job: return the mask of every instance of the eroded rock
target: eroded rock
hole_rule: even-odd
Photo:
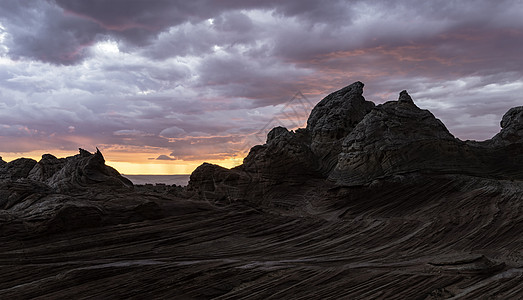
[[[35,160],[26,158],[20,158],[4,164],[0,168],[0,180],[16,180],[22,178],[27,178],[29,174],[37,162]]]
[[[523,143],[523,106],[519,106],[510,109],[507,113],[505,113],[500,123],[501,130],[494,138],[493,136],[492,142],[497,146],[505,146],[510,144]]]
[[[80,148],[80,154],[73,156],[59,159],[52,155],[46,153],[38,163],[31,159],[18,159],[0,166],[0,210],[4,210],[5,214],[10,216],[10,220],[1,220],[0,228],[5,227],[5,230],[12,230],[13,219],[27,225],[20,227],[33,232],[58,232],[103,225],[139,221],[158,218],[162,216],[161,210],[157,204],[134,193],[132,183],[127,179],[123,177],[114,169],[106,165],[103,156],[99,150],[93,154]]]
[[[117,188],[129,189],[133,187],[132,182],[122,176],[114,169],[106,165],[103,155],[98,149],[96,153],[92,154],[80,148],[80,154],[66,158],[62,168],[45,181],[52,187],[61,191],[68,190],[78,190],[78,189],[94,187],[102,189],[119,189]]]
[[[455,164],[455,157],[460,155],[460,143],[433,114],[416,106],[407,92],[403,90],[398,101],[390,101],[374,108],[354,129],[343,141],[342,150],[338,158],[336,167],[330,178],[344,185],[354,185],[366,183],[386,175],[439,168],[451,170]]]
[[[356,82],[344,88],[330,94],[319,102],[312,111],[307,121],[307,128],[311,133],[311,151],[319,158],[318,162],[320,170],[323,174],[328,174],[335,166],[337,162],[337,157],[341,150],[341,145],[343,140],[372,109],[376,105],[362,97],[364,84],[360,82]]]
[[[270,131],[265,144],[254,146],[242,164],[232,171],[223,169],[219,172],[224,178],[213,177],[213,188],[198,169],[201,184],[191,184],[191,189],[214,193],[217,198],[223,197],[220,190],[235,190],[237,195],[252,195],[251,199],[271,198],[276,190],[302,184],[314,178],[327,178],[341,186],[367,185],[376,180],[382,180],[406,173],[433,174],[458,174],[501,179],[523,179],[522,107],[513,108],[502,118],[502,131],[491,140],[484,142],[462,141],[454,137],[440,120],[429,111],[418,107],[406,90],[402,90],[397,101],[392,101],[376,106],[363,98],[363,83],[356,82],[325,97],[312,111],[307,122],[307,128],[290,131],[282,127],[277,127]],[[230,171],[242,180],[230,180]]]

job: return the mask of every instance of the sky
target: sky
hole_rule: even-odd
[[[0,156],[7,161],[20,157],[40,158],[45,152],[60,157],[76,154],[79,147],[94,152],[97,146],[104,154],[107,163],[125,174],[186,174],[205,161],[229,167],[240,164],[250,147],[264,142],[266,131],[280,124],[290,129],[304,127],[310,109],[326,95],[356,81],[365,83],[364,97],[377,104],[396,99],[400,91],[406,89],[420,108],[429,109],[459,139],[487,140],[500,131],[499,120],[509,108],[523,104],[523,0],[479,1],[412,1],[220,0],[0,0]]]

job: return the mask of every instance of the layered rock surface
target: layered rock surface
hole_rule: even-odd
[[[230,201],[244,200],[260,202],[252,199],[266,199],[266,203],[274,204],[282,190],[288,190],[290,184],[299,185],[318,178],[325,178],[342,186],[367,185],[378,179],[390,178],[407,173],[432,174],[457,174],[502,179],[523,179],[522,106],[509,110],[501,122],[502,131],[490,140],[482,142],[462,141],[454,137],[439,119],[427,110],[419,109],[406,90],[401,92],[397,101],[390,101],[376,106],[363,98],[363,83],[356,82],[327,96],[317,104],[310,114],[306,127],[293,132],[281,127],[274,128],[268,135],[266,144],[253,147],[242,165],[229,171],[221,169],[220,174],[226,174],[224,178],[213,176],[212,180],[202,175],[203,170],[199,168],[194,172],[199,175],[191,179],[189,187],[201,195],[212,191],[215,198],[226,198]]]
[[[161,217],[160,208],[153,202],[132,196],[133,184],[127,179],[123,177],[114,169],[106,165],[103,156],[99,150],[93,154],[80,148],[80,153],[74,156],[59,159],[49,154],[44,154],[39,162],[31,159],[22,158],[0,165],[0,228],[7,232],[23,234],[33,232],[56,232],[115,223],[141,220]]]
[[[450,134],[444,125],[429,112],[418,108],[407,93],[403,90],[398,101],[391,101],[377,106],[345,137],[336,168],[329,178],[341,185],[350,185],[367,184],[376,179],[400,174],[416,172],[427,174],[460,174],[505,179],[523,179],[521,155],[523,148],[522,139],[517,130],[522,124],[521,118],[507,116],[517,115],[517,108],[511,110],[505,117],[505,128],[491,141],[481,143],[461,141]]]
[[[363,90],[364,84],[360,82],[356,82],[344,88],[330,94],[319,102],[312,111],[307,121],[307,125],[306,129],[310,131],[311,137],[310,147],[312,151],[318,158],[319,171],[323,174],[327,174],[333,169],[337,162],[343,140],[356,126],[374,107],[374,103],[365,100],[363,96]]]

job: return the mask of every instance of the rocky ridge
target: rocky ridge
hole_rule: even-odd
[[[157,203],[132,196],[133,190],[133,184],[127,179],[123,177],[114,169],[106,165],[102,153],[98,150],[93,154],[80,148],[80,154],[73,156],[59,159],[50,154],[44,154],[39,162],[25,157],[0,165],[0,229],[17,234],[24,234],[33,232],[58,232],[116,223],[141,220],[160,217],[161,213]]]
[[[252,148],[242,165],[229,170],[217,166],[203,165],[194,171],[188,188],[202,195],[212,193],[211,200],[222,199],[229,201],[252,201],[273,204],[280,190],[288,190],[290,185],[299,185],[321,177],[340,186],[370,185],[374,180],[387,178],[392,179],[396,176],[409,173],[430,174],[457,174],[487,178],[518,180],[523,179],[523,143],[522,139],[523,107],[513,108],[506,113],[501,121],[502,131],[490,140],[484,142],[462,141],[454,137],[440,120],[427,110],[418,108],[406,90],[402,91],[397,101],[391,101],[377,105],[363,98],[363,83],[356,82],[327,96],[317,104],[310,114],[306,128],[299,129],[294,132],[278,126],[269,132],[266,143]]]

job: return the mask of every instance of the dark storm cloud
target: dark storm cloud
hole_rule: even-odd
[[[0,21],[7,29],[9,36],[7,44],[9,48],[9,55],[15,59],[24,58],[29,58],[49,62],[63,64],[72,64],[86,57],[86,48],[92,45],[97,34],[103,32],[99,25],[76,17],[64,15],[62,10],[46,1],[25,1],[5,0],[0,3]]]
[[[348,17],[344,13],[350,4],[358,1],[331,1],[324,3],[315,0],[297,1],[280,1],[232,0],[219,1],[205,0],[182,1],[170,0],[92,0],[88,1],[78,0],[54,0],[58,5],[68,12],[96,21],[106,28],[117,31],[123,31],[133,28],[143,28],[153,31],[160,31],[169,26],[175,26],[187,22],[195,23],[199,21],[220,15],[223,11],[259,9],[270,9],[281,15],[288,17],[297,16],[314,22],[339,21]],[[229,20],[229,25],[245,25],[250,22],[240,15],[241,19]]]
[[[297,16],[312,21],[334,22],[341,19],[344,5],[339,1],[328,3],[330,5],[320,4],[316,1],[305,1],[298,4],[275,1],[178,1],[158,0],[154,1],[142,0],[94,0],[90,1],[76,0],[32,1],[5,0],[0,3],[0,17],[4,22],[12,37],[10,45],[10,55],[15,58],[25,57],[58,64],[71,64],[80,62],[86,55],[85,49],[97,41],[108,39],[116,39],[126,43],[128,48],[133,49],[153,44],[160,33],[184,24],[195,24],[211,18],[216,18],[215,29],[220,32],[234,34],[249,31],[253,26],[251,20],[239,11],[243,9],[269,9],[280,15],[287,17]],[[206,32],[201,32],[202,36],[196,32],[178,32],[172,39],[170,55],[183,55],[191,52],[202,53],[210,49],[205,40]],[[160,57],[167,57],[157,51],[150,52]],[[329,19],[322,19],[330,12]]]
[[[520,1],[475,1],[473,6],[468,2],[433,1],[425,3],[410,1],[393,2],[365,1],[331,1],[327,2],[311,1],[201,1],[91,0],[20,1],[6,0],[0,4],[2,11],[1,15],[12,38],[10,53],[13,57],[27,57],[55,63],[70,64],[84,59],[87,54],[84,49],[97,41],[105,39],[116,39],[128,44],[129,50],[147,46],[153,47],[145,52],[155,57],[162,58],[179,55],[208,53],[214,44],[227,43],[248,43],[269,35],[273,35],[273,54],[292,60],[307,59],[332,52],[383,45],[403,44],[425,36],[458,29],[465,26],[482,30],[486,27],[512,26],[521,16],[511,11],[511,6],[520,5]],[[283,20],[287,18],[298,18],[292,22],[282,22],[281,26],[274,24],[263,24],[265,28],[255,26],[250,18],[239,11],[251,9],[268,10]],[[214,17],[213,30],[183,27],[197,24]],[[249,32],[250,36],[224,37],[228,32],[236,35]],[[169,37],[158,40],[159,34],[173,30]],[[485,15],[488,15],[489,21],[485,23]]]

